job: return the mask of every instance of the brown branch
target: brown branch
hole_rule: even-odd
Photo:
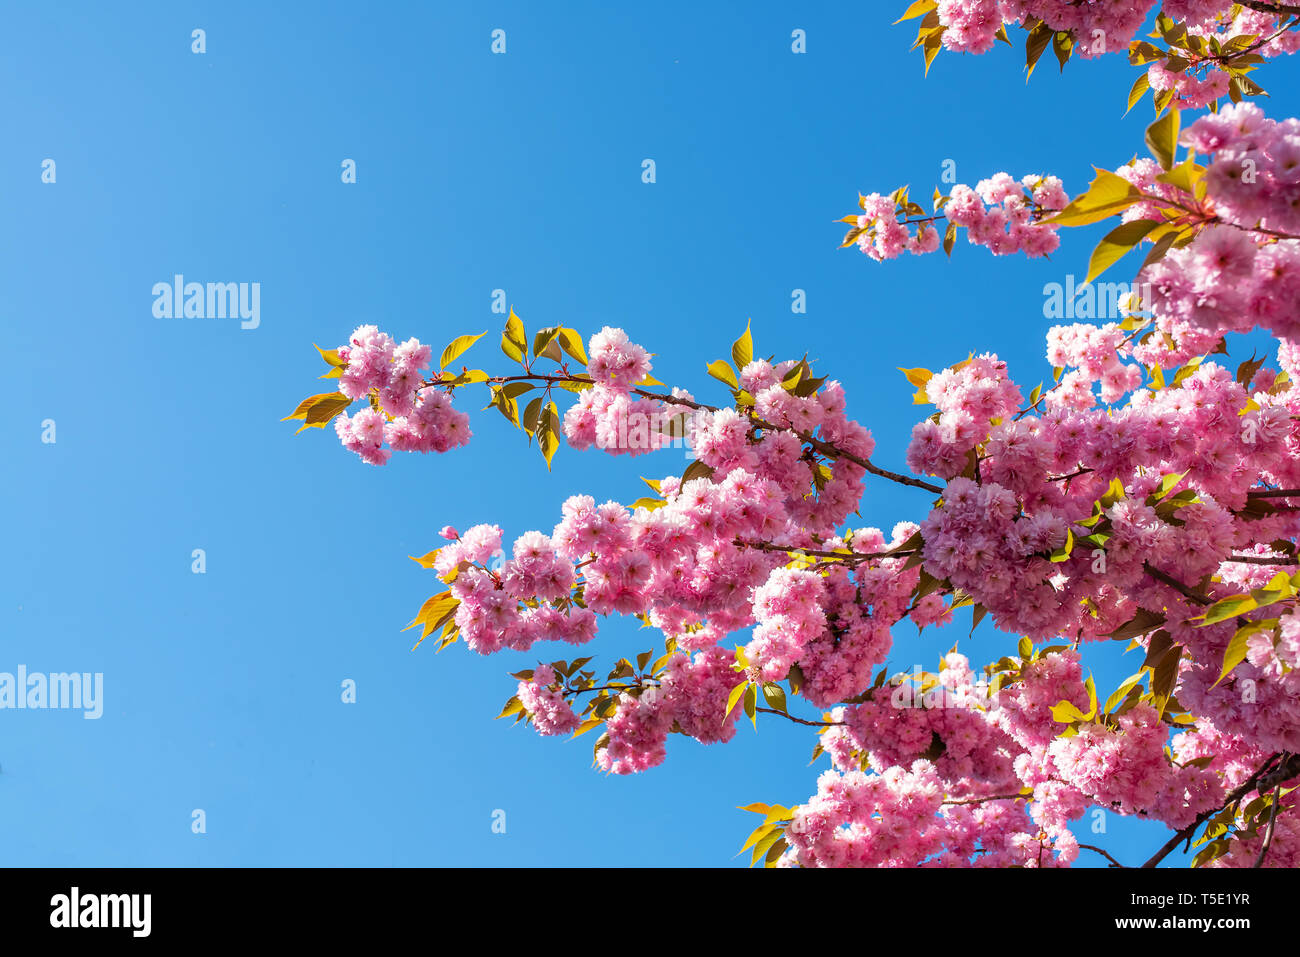
[[[1247,493],[1248,498],[1271,498],[1300,497],[1300,489],[1266,489],[1264,490],[1252,490]]]
[[[1081,468],[1074,472],[1060,476],[1050,477],[1045,480],[1049,482],[1066,481],[1095,471],[1090,468]]]
[[[1258,12],[1269,14],[1300,14],[1300,6],[1294,5],[1273,0],[1237,0],[1240,5]]]
[[[1270,818],[1260,852],[1253,866],[1255,868],[1262,868],[1274,836],[1277,814],[1278,815],[1281,784],[1274,787]]]
[[[843,725],[845,722],[835,721],[811,721],[794,716],[782,711],[774,709],[762,707],[757,707],[754,709],[758,712],[774,714],[784,717],[793,722],[812,727],[826,727]]]
[[[1153,566],[1148,562],[1144,562],[1144,568],[1149,575],[1159,581],[1173,588],[1195,603],[1205,606],[1213,604],[1211,599],[1193,592],[1188,586]]]
[[[1230,562],[1269,566],[1278,565],[1295,565],[1300,564],[1300,560],[1294,557],[1280,556],[1231,555],[1225,561]]]
[[[1280,766],[1273,768],[1273,762],[1281,756],[1276,754],[1271,757],[1241,785],[1233,791],[1219,807],[1202,812],[1191,824],[1174,834],[1156,854],[1141,866],[1145,868],[1154,868],[1180,843],[1185,841],[1189,842],[1196,829],[1207,820],[1226,808],[1237,803],[1246,795],[1266,781],[1275,786],[1283,781],[1300,774],[1300,754],[1290,755]]]
[[[787,426],[778,426],[760,419],[751,412],[746,412],[755,426],[766,430],[791,432],[803,442],[826,455],[851,461],[872,474],[900,484],[923,489],[940,495],[944,489],[934,484],[877,467],[869,459],[858,456],[821,439]],[[633,388],[633,394],[672,405],[679,405],[699,411],[718,412],[719,407],[668,394]],[[497,383],[537,380],[552,384],[567,382],[592,383],[591,379],[568,374],[560,375],[549,375],[538,373],[529,373],[517,376],[491,377],[486,381]],[[425,385],[439,385],[437,381]]]
[[[996,800],[1008,800],[1027,799],[1028,795],[1018,794],[993,795],[971,798],[952,800],[945,800],[941,803],[946,806],[957,806],[978,804]]]
[[[753,542],[737,539],[733,542],[736,546],[771,552],[798,552],[810,556],[841,560],[855,563],[871,559],[909,556],[914,554],[914,550],[874,552],[870,553],[844,552],[812,549],[799,546],[785,546],[764,542]]]
[[[1125,866],[1118,862],[1110,853],[1099,847],[1088,844],[1080,843],[1078,846],[1082,849],[1087,849],[1102,855],[1111,862],[1110,867],[1117,868],[1126,869]]]

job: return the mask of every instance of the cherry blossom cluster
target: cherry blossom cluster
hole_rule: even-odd
[[[1200,108],[1228,95],[1231,79],[1228,73],[1215,68],[1208,68],[1202,78],[1188,72],[1170,71],[1162,62],[1155,62],[1149,65],[1147,75],[1150,88],[1157,93],[1174,90],[1174,97],[1170,104],[1173,108],[1188,110]]]
[[[1097,402],[1091,390],[1094,383],[1101,382],[1101,400],[1106,403],[1114,403],[1143,383],[1141,366],[1125,364],[1121,360],[1122,350],[1127,334],[1114,322],[1101,327],[1077,323],[1069,326],[1054,326],[1048,333],[1047,359],[1055,367],[1071,367],[1070,371],[1048,395],[1049,407],[1086,411],[1093,408]]]
[[[539,640],[560,640],[576,645],[588,642],[596,635],[596,614],[570,601],[575,572],[572,564],[558,557],[548,537],[534,531],[518,537],[513,546],[513,557],[506,561],[501,548],[503,531],[497,526],[483,524],[472,527],[452,543],[438,550],[433,568],[445,578],[456,572],[450,591],[459,603],[454,618],[469,647],[483,655],[506,648],[526,650]],[[522,601],[527,598],[535,599],[533,606]]]
[[[980,181],[974,188],[961,184],[954,186],[943,206],[943,214],[951,225],[965,229],[970,243],[988,248],[995,256],[1022,253],[1030,257],[1044,257],[1059,248],[1059,238],[1055,224],[1037,222],[1043,214],[1064,208],[1068,201],[1060,180],[1054,176],[1026,175],[1019,181],[1004,172]],[[905,251],[920,254],[934,251],[940,247],[940,236],[935,224],[937,217],[921,217],[914,234],[897,218],[897,206],[892,198],[873,193],[860,199],[861,212],[856,221],[859,232],[855,241],[863,253],[878,261],[895,258]]]
[[[992,48],[998,31],[1004,23],[1025,23],[1032,19],[1042,20],[1054,31],[1074,31],[1077,52],[1089,58],[1114,50],[1124,50],[1156,4],[1156,0],[1130,0],[1126,2],[1080,3],[1069,0],[940,0],[938,7],[939,20],[945,27],[942,39],[945,48],[958,52],[983,53]],[[1210,6],[1222,8],[1226,5],[1218,0],[1207,4],[1202,0],[1186,0],[1180,6]]]
[[[531,678],[519,682],[517,696],[539,734],[546,736],[561,735],[572,733],[582,723],[562,691],[552,666],[540,663],[534,670]]]
[[[1200,36],[1256,36],[1262,38],[1254,50],[1264,56],[1276,56],[1293,52],[1300,47],[1300,39],[1293,31],[1280,32],[1286,12],[1269,13],[1261,10],[1242,9],[1234,19],[1228,16],[1233,4],[1228,0],[1110,0],[1106,2],[1079,2],[1075,0],[939,0],[936,13],[944,28],[941,39],[943,46],[951,51],[981,54],[991,50],[1004,23],[1016,23],[1027,26],[1039,20],[1054,32],[1071,32],[1074,42],[1073,50],[1088,59],[1110,52],[1124,53],[1152,12],[1158,8],[1172,20],[1187,27],[1188,32]],[[1223,76],[1225,94],[1227,76],[1211,68],[1210,75]],[[1209,101],[1195,102],[1197,108]]]
[[[471,436],[467,415],[453,408],[447,392],[424,385],[423,374],[431,364],[431,348],[412,338],[399,345],[371,324],[357,328],[347,344],[336,351],[344,364],[338,390],[351,400],[375,397],[371,407],[351,416],[344,412],[334,420],[335,431],[345,448],[360,455],[367,464],[385,465],[394,451],[444,452],[467,444]]]

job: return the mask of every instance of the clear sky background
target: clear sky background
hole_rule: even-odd
[[[630,502],[645,490],[636,477],[681,471],[682,451],[631,460],[561,449],[553,469],[476,396],[471,447],[446,456],[398,455],[382,470],[364,465],[326,434],[279,422],[302,397],[329,387],[313,345],[336,346],[361,322],[441,346],[459,333],[491,332],[467,357],[501,369],[491,291],[502,288],[530,329],[561,323],[588,333],[617,324],[656,354],[656,377],[711,395],[705,362],[723,356],[750,317],[759,354],[809,355],[848,388],[852,413],[875,431],[880,466],[899,469],[917,410],[897,366],[939,368],[983,349],[1005,357],[1026,390],[1046,378],[1042,285],[1081,274],[1099,229],[1073,231],[1051,262],[994,257],[961,241],[950,263],[940,254],[879,265],[837,245],[858,193],[909,184],[925,200],[948,158],[968,184],[997,171],[1059,173],[1074,194],[1090,180],[1090,161],[1113,168],[1141,150],[1149,104],[1119,120],[1135,70],[1120,57],[1058,69],[1049,54],[1026,86],[1020,47],[976,58],[942,54],[924,79],[911,25],[890,26],[905,3],[435,4],[6,4],[0,12],[0,292],[9,398],[0,426],[6,547],[0,551],[0,670],[103,672],[104,717],[91,722],[75,711],[0,711],[0,864],[22,865],[729,865],[755,820],[737,804],[805,801],[827,759],[807,768],[815,733],[772,718],[721,747],[672,736],[667,764],[639,777],[608,778],[590,768],[592,738],[556,742],[493,718],[537,654],[482,658],[458,644],[437,655],[400,630],[440,583],[406,557],[436,547],[439,526],[499,522],[509,536],[555,524],[563,498],[580,491]],[[261,324],[153,318],[151,286],[178,273],[196,281],[261,282]],[[937,634],[900,626],[890,668],[931,667],[955,641],[979,665],[1010,651],[1017,639],[983,626],[972,640],[967,611]],[[923,516],[928,495],[882,482],[870,485],[862,521],[882,527]],[[1110,818],[1107,835],[1080,834],[1134,864],[1160,845],[1160,827]],[[1259,75],[1273,116],[1296,114],[1295,66],[1272,62]],[[651,647],[652,632],[611,621],[594,649],[603,663]],[[1137,668],[1114,648],[1095,648],[1103,690]],[[807,290],[807,316],[790,313],[793,289]],[[489,52],[494,28],[506,30],[507,54]],[[192,29],[206,29],[207,53],[191,53]],[[791,53],[793,29],[807,31],[807,54]],[[206,550],[207,574],[191,573],[193,549]],[[341,703],[341,681],[356,681],[358,702]],[[339,181],[346,158],[357,161],[357,184]],[[192,810],[206,811],[207,833],[191,833]],[[657,183],[641,183],[644,158],[656,160]],[[40,182],[44,159],[56,160],[57,183]],[[40,442],[44,419],[56,420],[57,443]],[[495,809],[506,811],[506,834],[491,831]]]

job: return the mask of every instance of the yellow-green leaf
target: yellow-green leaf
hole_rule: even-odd
[[[727,701],[726,709],[724,713],[724,717],[730,714],[750,683],[746,680],[735,686],[729,694]]]
[[[739,384],[735,374],[730,365],[720,359],[713,362],[708,365],[707,370],[711,376],[728,385],[733,389],[739,389]]]
[[[486,333],[475,335],[463,335],[458,337],[446,346],[441,355],[440,364],[440,369],[447,369],[453,361],[466,351]]]
[[[1085,283],[1089,283],[1126,254],[1151,231],[1161,224],[1152,220],[1138,219],[1120,225],[1109,232],[1100,242],[1091,254]]]
[[[937,8],[937,4],[936,0],[915,0],[909,6],[902,16],[894,24],[902,23],[907,20],[923,16],[930,11]]]
[[[558,339],[563,350],[573,358],[584,366],[589,362],[581,336],[574,330],[570,328],[561,328]]]
[[[539,423],[537,433],[538,442],[545,459],[548,470],[550,470],[552,460],[559,446],[559,419],[557,405],[551,401],[544,412],[543,421]]]
[[[413,556],[409,556],[412,560],[416,562],[426,569],[430,569],[434,567],[436,558],[441,549],[439,548],[431,551],[420,557]]]
[[[1147,128],[1145,136],[1146,144],[1163,169],[1168,170],[1173,168],[1180,123],[1180,115],[1178,109],[1171,109]]]
[[[1236,632],[1226,648],[1221,672],[1215,683],[1215,687],[1239,664],[1245,659],[1248,651],[1248,640],[1255,630],[1248,627],[1243,627]]]
[[[1241,594],[1227,597],[1216,602],[1208,608],[1203,618],[1198,625],[1203,627],[1226,620],[1256,609],[1258,604],[1255,598],[1248,594]]]
[[[751,322],[747,320],[747,326],[744,334],[732,345],[732,356],[736,369],[742,371],[753,359],[753,343],[751,331]]]
[[[504,353],[513,360],[523,364],[527,348],[527,342],[525,328],[522,322],[511,307],[507,323],[502,335],[501,346]]]
[[[1088,190],[1076,198],[1062,210],[1050,217],[1043,219],[1042,223],[1053,223],[1064,226],[1077,226],[1092,223],[1123,211],[1141,198],[1140,191],[1126,180],[1110,171],[1095,167],[1096,175]]]

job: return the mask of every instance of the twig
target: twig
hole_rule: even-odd
[[[1255,868],[1262,868],[1272,842],[1275,830],[1276,820],[1279,808],[1279,803],[1281,786],[1279,783],[1274,789],[1269,822],[1260,852],[1253,866]]]
[[[1193,592],[1188,586],[1153,566],[1148,562],[1144,562],[1144,568],[1149,575],[1178,591],[1190,600],[1205,606],[1213,604],[1211,599]]]
[[[843,725],[845,722],[837,721],[812,721],[800,718],[779,710],[762,707],[756,707],[755,710],[759,712],[774,714],[784,717],[793,722],[812,727],[826,727]]]
[[[1141,866],[1145,869],[1154,868],[1180,843],[1184,841],[1190,842],[1192,836],[1200,825],[1225,808],[1238,802],[1247,794],[1258,786],[1262,779],[1272,781],[1276,778],[1277,785],[1300,773],[1300,755],[1290,755],[1280,766],[1273,770],[1274,761],[1279,758],[1280,754],[1274,754],[1249,778],[1231,793],[1223,803],[1216,808],[1202,812],[1191,824],[1174,834],[1159,851]]]
[[[1294,557],[1278,556],[1231,555],[1224,561],[1268,566],[1277,565],[1295,565],[1300,564],[1300,560]]]
[[[1249,498],[1271,498],[1300,497],[1300,489],[1265,489],[1263,490],[1254,490],[1246,492]]]
[[[1099,847],[1088,844],[1080,843],[1078,846],[1082,849],[1087,849],[1102,855],[1111,862],[1110,867],[1117,868],[1125,869],[1125,866],[1118,862],[1110,853]]]

